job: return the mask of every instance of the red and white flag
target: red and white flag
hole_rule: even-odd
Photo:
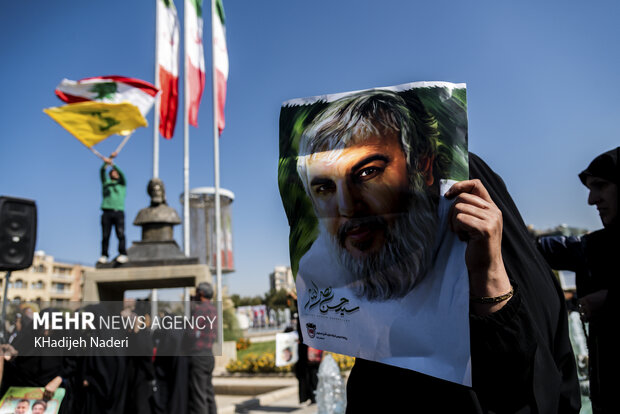
[[[172,0],[157,0],[157,41],[158,85],[161,89],[160,108],[160,122],[159,129],[162,136],[168,139],[172,138],[176,122],[178,107],[179,39],[179,22],[176,8]]]
[[[136,106],[144,117],[148,114],[159,91],[155,86],[148,82],[138,79],[114,75],[108,76],[90,77],[75,81],[64,78],[55,90],[56,95],[63,101],[69,103],[73,103],[89,101],[95,101],[107,103],[117,103],[128,102]]]
[[[225,33],[225,16],[223,6],[221,0],[215,0],[215,12],[212,16],[213,43],[214,57],[214,75],[216,78],[216,90],[217,94],[216,98],[217,112],[218,118],[217,123],[220,136],[225,126],[224,108],[225,106],[227,79],[228,77],[229,65]]]
[[[197,123],[198,111],[205,83],[205,65],[203,43],[203,19],[202,15],[203,7],[203,0],[185,0],[185,17],[186,25],[185,29],[187,76],[189,95],[188,119],[190,124],[197,127]]]

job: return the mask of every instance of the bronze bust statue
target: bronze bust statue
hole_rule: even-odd
[[[138,213],[133,223],[142,227],[142,241],[164,241],[173,240],[173,226],[181,223],[181,219],[175,210],[166,203],[164,183],[158,178],[154,178],[149,181],[147,188],[147,192],[151,199],[150,207],[142,208]]]

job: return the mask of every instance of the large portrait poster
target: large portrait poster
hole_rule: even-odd
[[[441,82],[418,82],[397,86],[291,100],[283,104],[280,117],[280,155],[278,175],[280,192],[290,226],[290,256],[297,287],[299,313],[303,342],[312,347],[402,367],[464,385],[471,385],[469,338],[469,296],[467,270],[464,262],[465,246],[449,229],[448,218],[451,202],[442,196],[454,182],[468,178],[466,89],[464,84]]]

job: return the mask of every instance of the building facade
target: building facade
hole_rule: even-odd
[[[37,251],[34,256],[32,266],[26,269],[12,272],[10,277],[7,295],[8,301],[33,302],[46,302],[53,306],[71,302],[78,302],[82,300],[82,290],[85,271],[95,269],[92,267],[55,261],[53,256],[46,254],[42,251]],[[0,297],[4,294],[4,277],[0,282]]]
[[[273,272],[269,275],[270,281],[270,289],[277,291],[283,289],[289,292],[295,291],[295,284],[291,268],[287,266],[276,266]]]

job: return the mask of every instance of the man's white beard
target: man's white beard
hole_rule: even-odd
[[[364,297],[368,300],[386,300],[404,297],[426,275],[432,264],[438,221],[436,204],[426,191],[415,191],[406,213],[399,214],[392,225],[385,225],[385,232],[386,240],[377,253],[365,255],[361,258],[356,258],[338,241],[338,237],[330,234],[329,238],[337,261],[349,271],[347,284],[355,293],[359,297]]]

